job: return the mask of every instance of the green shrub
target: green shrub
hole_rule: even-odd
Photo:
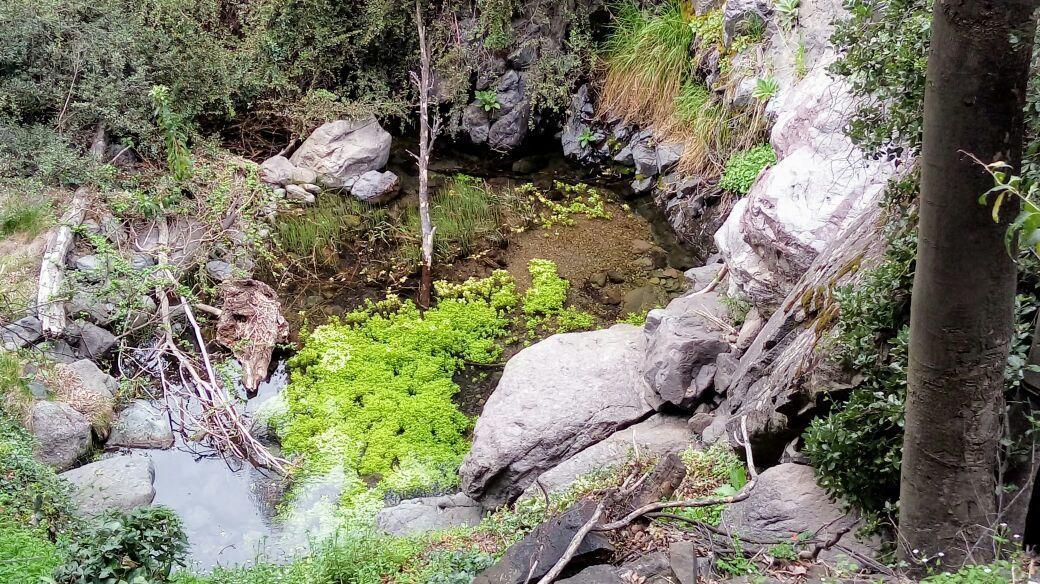
[[[909,291],[912,284],[916,251],[916,236],[911,232],[893,238],[882,262],[863,277],[858,285],[845,287],[836,291],[835,297],[840,306],[840,314],[834,330],[833,358],[847,368],[862,375],[864,380],[854,389],[846,402],[835,407],[828,416],[815,419],[805,433],[805,450],[818,474],[820,484],[833,495],[842,497],[857,508],[874,513],[891,511],[898,496],[904,405],[906,388],[907,346],[909,327]]]
[[[50,576],[61,560],[55,545],[48,540],[43,529],[19,526],[6,519],[0,518],[0,582],[7,584],[38,584]]]
[[[726,162],[724,172],[719,184],[720,188],[733,193],[744,194],[749,192],[760,172],[766,167],[776,163],[777,159],[776,154],[772,147],[766,143],[732,155]]]
[[[46,530],[61,532],[67,529],[73,520],[68,485],[57,477],[52,468],[37,461],[33,455],[34,439],[20,424],[0,408],[0,520],[8,520],[20,525],[35,524]]]
[[[144,582],[167,582],[174,566],[183,566],[187,548],[187,537],[175,512],[163,507],[140,507],[130,511],[110,510],[96,519],[86,532],[67,546],[65,563],[55,570],[54,577],[58,584],[112,584]]]
[[[849,17],[837,23],[831,41],[839,50],[839,57],[831,67],[833,71],[847,78],[861,103],[848,128],[848,134],[856,143],[869,152],[878,152],[890,146],[919,148],[921,140],[923,103],[927,57],[929,50],[932,2],[925,0],[843,0]]]
[[[745,465],[728,446],[720,442],[702,450],[691,447],[680,454],[688,474],[672,497],[676,499],[702,499],[735,495],[747,482]],[[675,514],[716,526],[720,523],[724,505],[682,508],[672,510]]]
[[[475,576],[482,571],[490,567],[495,561],[494,557],[477,549],[464,549],[435,552],[428,557],[426,566],[418,574],[398,580],[403,584],[470,584]]]

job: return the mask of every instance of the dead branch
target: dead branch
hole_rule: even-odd
[[[585,524],[576,532],[561,558],[552,567],[538,582],[538,584],[552,584],[573,557],[589,532],[593,529],[603,513],[606,499],[603,499],[597,506],[593,514]]]
[[[40,268],[37,302],[37,314],[41,321],[44,334],[50,337],[58,337],[63,333],[66,326],[65,304],[61,296],[64,277],[65,261],[74,238],[74,228],[81,224],[85,216],[87,205],[86,189],[80,188],[75,194],[72,203],[49,238]]]

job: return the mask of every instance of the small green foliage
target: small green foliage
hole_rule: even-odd
[[[728,294],[722,294],[719,298],[720,303],[727,308],[728,314],[734,326],[739,327],[744,323],[750,311],[753,306],[749,300],[742,296],[732,296]]]
[[[769,144],[763,144],[732,155],[727,162],[719,186],[725,190],[739,194],[744,194],[748,193],[761,171],[768,166],[776,163],[777,159],[775,152]]]
[[[784,542],[770,546],[768,554],[776,561],[783,563],[788,563],[796,561],[798,558],[798,550],[793,542]]]
[[[38,584],[50,576],[61,560],[55,545],[47,539],[45,530],[18,525],[6,519],[0,518],[0,582],[7,584]]]
[[[762,102],[766,102],[777,94],[779,90],[779,84],[775,77],[770,76],[763,78],[758,78],[752,93],[753,98]]]
[[[191,155],[187,147],[187,136],[186,123],[182,117],[173,111],[168,87],[161,85],[156,85],[151,90],[149,94],[154,104],[154,115],[163,139],[167,153],[167,161],[172,177],[179,182],[190,178],[192,167]]]
[[[589,127],[585,127],[582,131],[577,138],[579,144],[582,149],[586,148],[595,141],[595,135]]]
[[[464,549],[462,550],[450,550],[434,552],[427,558],[425,567],[417,574],[405,576],[396,580],[402,584],[466,584],[470,584],[475,576],[482,571],[490,567],[495,561],[494,557],[477,549]]]
[[[59,479],[50,467],[37,461],[33,454],[34,438],[0,408],[0,521],[9,521],[19,525],[36,525],[43,529],[60,532],[70,526],[72,514],[68,485]]]
[[[52,215],[48,204],[37,199],[31,198],[20,192],[16,195],[11,195],[5,199],[0,196],[0,239],[4,238],[13,234],[20,233],[33,237],[42,232],[52,220]]]
[[[795,72],[799,79],[803,78],[808,72],[807,51],[805,40],[800,38],[795,48],[794,55]]]
[[[570,282],[558,275],[556,264],[552,261],[540,259],[532,259],[528,265],[532,280],[531,286],[524,292],[522,309],[525,319],[525,326],[530,337],[541,331],[562,333],[592,328],[596,322],[593,316],[571,307],[565,307]]]
[[[781,24],[788,29],[793,28],[797,23],[800,5],[800,0],[777,0],[775,3],[775,8],[780,17]]]
[[[560,202],[551,199],[540,189],[529,183],[520,186],[514,191],[518,196],[527,198],[541,209],[536,215],[536,221],[545,229],[550,229],[556,225],[573,226],[576,222],[576,216],[592,219],[609,219],[613,216],[606,210],[604,196],[600,191],[584,183],[571,184],[555,180],[552,188],[562,195],[564,201]]]
[[[711,100],[711,95],[706,86],[699,82],[691,81],[684,85],[681,91],[675,98],[674,102],[676,119],[686,124],[694,124],[705,115],[703,111],[706,106],[708,106]]]
[[[687,470],[687,476],[674,495],[674,499],[701,499],[713,497],[723,497],[735,495],[747,482],[745,465],[726,444],[716,443],[704,451],[693,447],[681,452],[681,458]],[[714,526],[720,523],[724,504],[711,506],[680,508],[672,511],[676,514]]]
[[[642,327],[645,323],[648,311],[643,313],[629,313],[619,318],[618,323],[624,323]]]
[[[130,511],[110,510],[98,518],[85,534],[68,545],[65,551],[66,561],[53,573],[57,584],[79,584],[83,582],[125,584],[168,582],[173,567],[185,565],[187,538],[175,513],[165,507],[140,507]]]
[[[731,553],[721,554],[716,557],[716,567],[721,574],[735,577],[759,574],[760,571],[752,559],[748,558],[745,554],[742,543],[735,538],[730,542],[733,550]]]
[[[990,564],[978,564],[968,565],[955,572],[935,575],[923,579],[921,583],[934,584],[1002,584],[1013,581],[1013,565],[1007,561],[997,561]]]
[[[475,96],[478,103],[481,106],[485,112],[489,112],[501,109],[501,104],[498,98],[496,90],[483,90],[481,91],[476,91]]]

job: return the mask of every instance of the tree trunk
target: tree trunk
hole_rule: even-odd
[[[941,569],[955,568],[967,559],[980,560],[992,555],[988,528],[997,521],[998,442],[1004,405],[1003,378],[1013,320],[1016,267],[1004,244],[1005,229],[1017,209],[1005,207],[997,224],[977,199],[994,185],[990,176],[968,153],[987,163],[999,160],[1020,164],[1023,133],[1023,109],[1032,37],[1032,7],[1025,2],[999,1],[935,0],[925,102],[918,257],[912,297],[907,403],[900,497],[900,552],[907,561],[944,552]],[[1025,41],[1012,46],[1012,34]]]
[[[436,118],[431,126],[429,115],[430,104],[433,86],[430,49],[423,20],[419,1],[416,0],[416,23],[420,48],[420,72],[418,76],[412,73],[413,82],[417,85],[419,96],[419,117],[420,125],[419,152],[417,159],[419,174],[419,206],[421,226],[421,235],[422,269],[419,298],[419,306],[424,309],[429,308],[432,283],[432,271],[433,239],[435,230],[430,217],[428,179],[428,168],[432,147],[439,130],[439,122]]]

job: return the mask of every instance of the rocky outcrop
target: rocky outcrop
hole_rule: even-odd
[[[376,516],[377,527],[385,533],[399,536],[412,535],[451,527],[466,526],[474,526],[480,523],[482,516],[482,508],[480,504],[462,493],[452,495],[421,498],[406,500],[394,506],[385,508],[379,511]]]
[[[617,466],[636,455],[656,458],[669,452],[676,452],[688,447],[692,439],[692,434],[686,417],[658,414],[645,421],[616,432],[603,440],[585,449],[540,475],[524,492],[523,498],[542,497],[542,487],[551,494],[565,489],[583,476]]]
[[[89,453],[91,445],[91,428],[90,423],[85,416],[67,404],[41,400],[33,405],[29,414],[29,427],[37,439],[36,457],[39,461],[49,465],[60,471],[70,468]]]
[[[465,492],[490,508],[514,499],[543,472],[619,430],[644,419],[653,410],[646,398],[646,388],[639,374],[645,346],[642,331],[630,325],[616,325],[610,329],[555,335],[523,350],[508,361],[499,384],[488,400],[474,430],[473,444],[460,469],[461,482]]]
[[[714,293],[695,293],[674,300],[664,309],[651,310],[648,314],[644,329],[647,341],[642,369],[647,383],[660,401],[687,409],[697,404],[714,383],[716,357],[731,347],[725,339],[727,312]]]
[[[142,455],[127,455],[108,458],[65,472],[59,475],[73,485],[72,502],[81,515],[89,517],[98,515],[109,509],[115,508],[127,511],[137,507],[151,504],[156,493],[153,486],[154,470],[150,459]]]
[[[156,448],[163,449],[173,447],[174,437],[167,414],[162,407],[143,400],[135,400],[126,408],[117,414],[107,444],[111,446],[117,446],[131,448]]]
[[[383,168],[388,161],[392,137],[380,125],[374,116],[351,120],[338,120],[324,124],[314,131],[289,159],[295,167],[313,171],[317,182],[329,188],[350,188],[360,175],[366,172]]]
[[[822,488],[817,485],[813,469],[807,466],[787,463],[774,466],[761,473],[757,484],[747,499],[725,506],[722,513],[721,529],[729,533],[737,533],[752,540],[771,541],[790,541],[801,534],[811,534],[821,541],[830,541],[837,537],[837,547],[822,552],[823,559],[835,559],[843,554],[849,556],[848,549],[855,554],[871,557],[879,551],[880,543],[875,538],[865,539],[856,535],[862,524],[855,517],[847,515],[839,502],[833,502]]]

